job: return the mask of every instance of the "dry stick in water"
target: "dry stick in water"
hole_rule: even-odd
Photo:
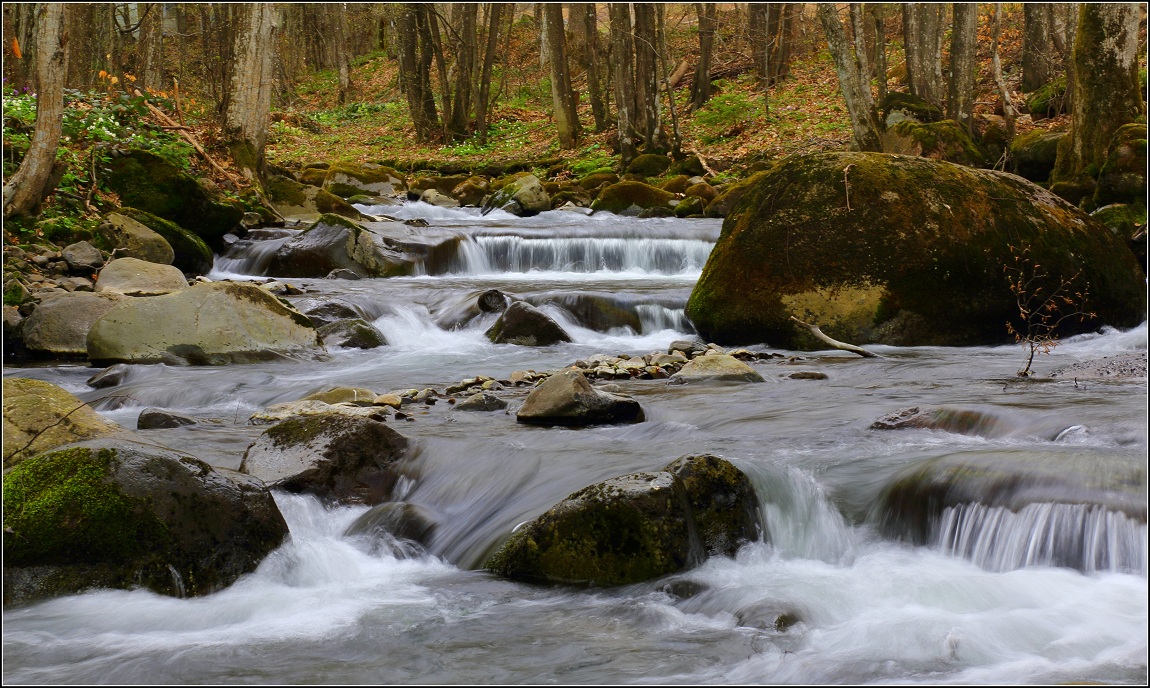
[[[857,346],[839,341],[831,338],[821,331],[819,327],[815,325],[807,323],[791,315],[790,320],[807,328],[816,338],[834,348],[858,354],[866,358],[885,358],[881,356]]]

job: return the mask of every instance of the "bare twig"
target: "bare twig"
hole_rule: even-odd
[[[818,326],[805,322],[791,315],[789,319],[796,323],[805,327],[811,332],[811,334],[821,341],[836,349],[855,353],[866,358],[884,358],[884,357],[851,344],[845,343],[831,338],[821,331]]]
[[[854,165],[849,163],[844,169],[844,182],[846,198],[846,208],[849,213],[851,210],[849,199],[850,184],[849,179],[849,171]]]

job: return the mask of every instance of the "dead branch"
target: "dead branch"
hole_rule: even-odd
[[[239,181],[229,172],[217,163],[203,148],[195,138],[183,126],[178,124],[161,110],[145,100],[145,104],[151,113],[168,126],[179,132],[182,137],[218,172],[234,184],[238,188],[242,187]],[[143,97],[140,91],[136,89],[135,95]]]
[[[791,315],[789,319],[808,329],[813,336],[835,349],[846,351],[857,354],[866,358],[884,358],[884,357],[851,344],[845,343],[831,338],[821,331],[819,327],[815,325],[807,323]]]

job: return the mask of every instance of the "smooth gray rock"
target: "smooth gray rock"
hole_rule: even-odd
[[[112,260],[100,272],[95,289],[97,293],[113,292],[131,296],[155,296],[180,291],[188,288],[188,283],[182,271],[173,266],[128,257]]]
[[[22,329],[25,346],[33,354],[57,357],[83,357],[87,355],[87,338],[94,323],[129,297],[114,293],[100,294],[89,292],[61,292],[44,298],[29,317],[25,320]]]
[[[552,375],[530,393],[517,414],[517,421],[532,424],[577,426],[608,423],[639,422],[644,421],[644,413],[638,402],[628,397],[595,390],[583,374],[576,370],[567,369]]]
[[[549,346],[557,343],[573,341],[568,333],[549,316],[525,302],[515,302],[504,311],[497,322],[485,334],[493,342],[499,344],[507,343],[528,346]]]

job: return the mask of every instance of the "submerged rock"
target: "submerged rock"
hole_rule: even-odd
[[[710,455],[682,457],[657,472],[636,473],[614,478],[578,491],[536,519],[520,526],[485,565],[495,573],[512,579],[533,582],[610,586],[646,581],[691,567],[714,555],[733,555],[740,545],[758,536],[759,519],[754,491],[747,476],[725,460]]]
[[[319,345],[316,332],[307,318],[258,286],[246,283],[217,282],[197,284],[183,291],[161,296],[125,299],[92,325],[87,340],[88,357],[97,365],[119,362],[148,363],[181,361],[195,365],[210,365],[271,359],[286,355],[314,352]]]
[[[314,494],[325,500],[373,505],[389,499],[398,476],[394,465],[406,455],[408,440],[380,421],[335,413],[286,420],[268,429],[245,452],[239,471],[261,479],[272,488],[290,492]]]
[[[516,415],[519,422],[532,424],[577,426],[608,423],[639,422],[644,421],[644,414],[638,402],[629,397],[596,390],[581,372],[569,369],[555,373],[531,392]]]
[[[525,302],[515,302],[505,310],[497,321],[486,333],[487,338],[497,344],[515,344],[525,346],[548,346],[559,343],[573,341],[569,334],[549,316]]]
[[[350,318],[329,323],[318,328],[318,333],[325,346],[335,346],[351,348],[369,349],[387,345],[386,337],[375,326],[360,318]]]
[[[1078,276],[1088,293],[1074,308],[1097,316],[1064,320],[1059,335],[1093,330],[1104,324],[1130,328],[1144,319],[1146,299],[1144,276],[1132,254],[1109,230],[1048,191],[1012,175],[922,159],[873,153],[823,153],[788,158],[758,176],[729,217],[685,309],[702,337],[724,344],[765,343],[784,348],[822,348],[822,344],[790,320],[791,316],[816,324],[830,337],[855,344],[882,343],[901,345],[978,345],[1011,341],[1004,322],[1025,330],[1004,269],[1022,259],[1019,246],[1030,247],[1024,259],[1053,277],[1042,284],[1052,292],[1060,279]]]
[[[137,429],[141,430],[152,429],[167,429],[199,424],[196,418],[163,409],[148,408],[141,411],[137,421]]]
[[[33,456],[4,476],[4,602],[6,606],[83,591],[95,587],[128,589],[142,586],[162,594],[183,597],[209,594],[233,583],[242,574],[254,571],[263,558],[283,542],[289,530],[266,487],[258,479],[214,467],[182,453],[126,441],[96,440]]]
[[[427,545],[436,530],[436,520],[428,510],[420,506],[404,502],[386,502],[375,506],[354,521],[344,532],[344,537],[366,537],[372,542],[372,552],[383,550],[382,541],[391,538],[410,541],[423,545]]]

